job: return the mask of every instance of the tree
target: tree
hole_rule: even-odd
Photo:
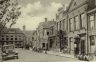
[[[0,33],[6,25],[7,23],[11,23],[10,26],[11,27],[14,23],[15,25],[16,21],[20,15],[21,14],[19,4],[18,6],[18,1],[16,0],[0,0],[0,22],[1,26],[0,24],[1,29],[0,27]]]

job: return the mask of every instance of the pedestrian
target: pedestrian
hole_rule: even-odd
[[[47,49],[45,49],[45,54],[47,54]]]
[[[23,46],[20,47],[23,49]]]

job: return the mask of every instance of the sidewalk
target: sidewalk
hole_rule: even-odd
[[[63,57],[74,58],[72,59],[76,58],[73,56],[75,55],[65,54],[61,52],[49,51],[47,51],[47,54],[50,54]]]
[[[70,58],[74,59],[78,59],[75,57],[73,56],[75,55],[65,54],[61,52],[51,51],[47,51],[47,54],[55,55],[58,56]],[[94,60],[93,58],[92,62],[96,61],[96,56],[94,56]]]

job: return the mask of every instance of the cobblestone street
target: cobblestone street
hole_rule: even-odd
[[[28,50],[17,49],[17,50],[19,54],[19,59],[13,59],[5,61],[3,62],[60,62],[73,61],[77,61],[79,60],[75,59],[63,57],[53,55],[41,53],[32,52]]]

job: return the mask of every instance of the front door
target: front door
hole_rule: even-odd
[[[96,49],[94,48],[96,48],[95,41],[95,36],[90,36],[90,46],[91,50],[90,53],[94,53]]]
[[[51,38],[50,40],[50,48],[52,48],[53,44],[53,40]]]
[[[70,38],[70,52],[73,56],[74,52],[74,45],[75,47],[74,43],[73,38]]]
[[[85,40],[81,40],[81,54],[83,54],[84,56],[85,52]]]

